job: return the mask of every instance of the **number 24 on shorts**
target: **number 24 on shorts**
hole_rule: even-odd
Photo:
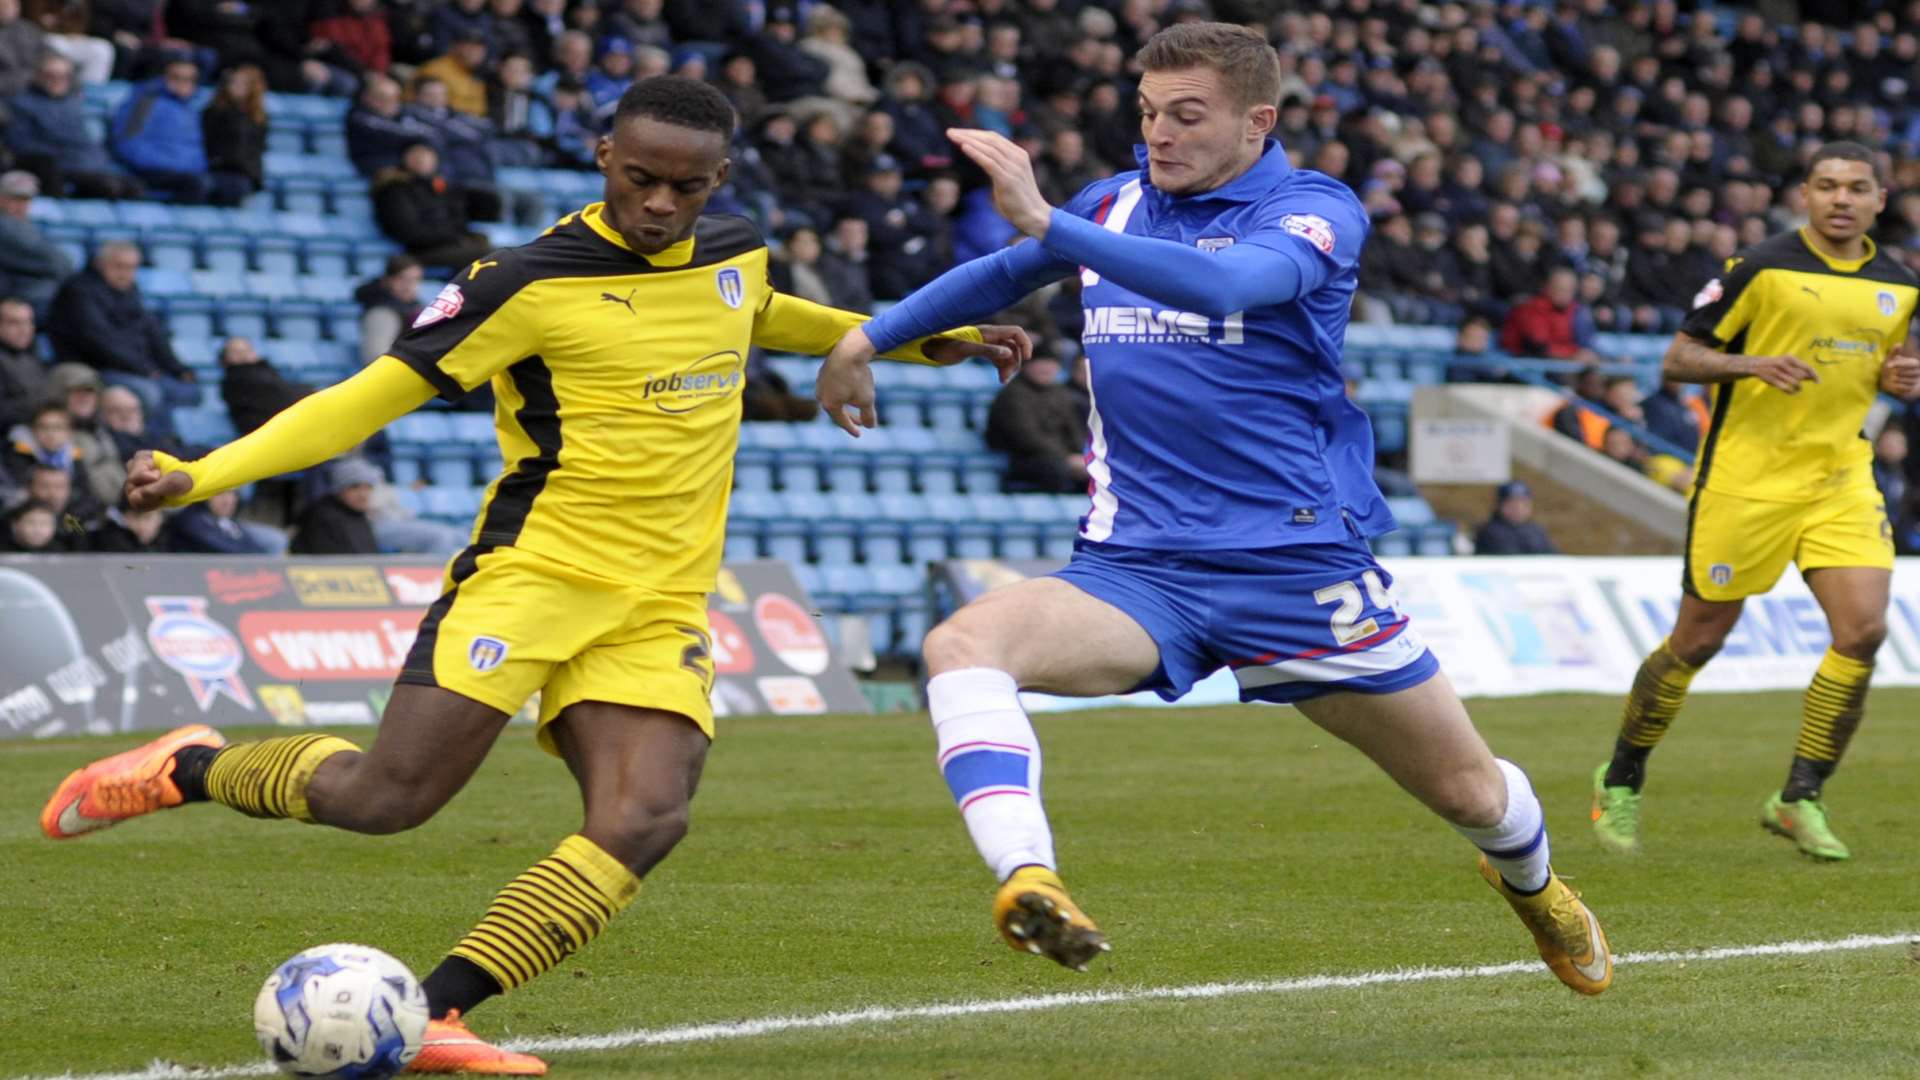
[[[1376,618],[1369,617],[1361,621],[1360,617],[1367,609],[1369,600],[1373,609],[1399,613],[1396,599],[1383,581],[1378,571],[1370,569],[1364,572],[1358,581],[1344,581],[1317,590],[1314,594],[1315,603],[1322,605],[1338,604],[1330,618],[1330,627],[1335,642],[1342,647],[1354,644],[1378,633],[1381,629]]]

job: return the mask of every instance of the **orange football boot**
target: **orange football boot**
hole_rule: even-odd
[[[175,751],[191,746],[224,747],[227,740],[209,726],[196,724],[178,728],[148,744],[95,762],[70,774],[58,787],[40,814],[40,826],[49,839],[70,839],[134,817],[182,804],[182,794],[172,779]]]
[[[474,1035],[462,1021],[458,1010],[451,1010],[444,1018],[430,1020],[419,1053],[408,1065],[405,1071],[411,1073],[450,1074],[460,1073],[523,1076],[541,1076],[547,1074],[547,1064],[535,1056],[505,1050],[486,1042]]]

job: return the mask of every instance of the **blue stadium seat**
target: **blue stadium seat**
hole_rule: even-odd
[[[288,299],[277,302],[271,309],[271,327],[275,337],[316,342],[323,340],[324,307],[316,301]],[[333,350],[326,350],[324,363],[331,364],[352,360]]]
[[[287,300],[306,295],[301,282],[292,273],[256,272],[247,275],[242,279],[244,294],[273,300]]]
[[[177,335],[193,338],[211,338],[215,333],[215,307],[210,301],[196,297],[182,297],[168,300],[159,300],[156,305],[170,331]]]
[[[972,395],[964,391],[942,390],[932,392],[927,399],[926,409],[928,426],[938,429],[954,431],[966,429],[969,423],[969,407]]]
[[[1391,454],[1403,452],[1408,446],[1408,421],[1404,412],[1392,412],[1369,408],[1369,414],[1373,425],[1377,452]]]
[[[360,323],[362,314],[357,304],[343,303],[326,304],[325,328],[328,337],[337,341],[359,343]]]
[[[1394,532],[1374,538],[1373,545],[1375,554],[1382,557],[1405,557],[1412,554],[1411,540],[1406,532]]]
[[[1003,455],[991,453],[974,453],[966,456],[963,461],[961,477],[964,488],[970,493],[996,492],[1001,489],[1006,468],[1006,461]]]
[[[153,268],[185,272],[196,268],[198,245],[197,238],[191,233],[179,230],[165,229],[146,233],[143,244],[146,262]]]
[[[905,561],[907,533],[902,522],[868,521],[861,525],[859,536],[861,559],[868,564],[892,565]]]
[[[743,449],[735,456],[734,471],[734,488],[741,491],[770,492],[775,489],[775,454],[771,451],[760,449]]]
[[[914,488],[914,471],[915,459],[910,455],[894,452],[871,455],[871,473],[874,489],[880,494],[910,494]]]
[[[760,529],[758,523],[730,519],[727,524],[723,558],[729,561],[746,561],[760,558]]]
[[[169,227],[177,224],[177,214],[171,206],[161,203],[134,200],[116,203],[116,216],[119,223],[141,228]]]
[[[777,519],[766,523],[763,533],[763,546],[767,557],[780,560],[796,566],[806,563],[808,528],[805,522],[791,519]]]
[[[276,205],[284,211],[323,215],[329,213],[328,182],[318,176],[289,176],[270,180],[270,186],[274,189]]]
[[[193,335],[174,333],[170,335],[170,344],[177,357],[190,366],[197,366],[215,363],[216,344],[205,335]]]
[[[834,516],[832,506],[827,497],[819,493],[805,492],[789,492],[778,496],[784,508],[784,515],[795,520],[810,521],[824,520]]]
[[[227,336],[247,337],[257,342],[268,335],[268,307],[265,302],[254,298],[229,298],[221,301],[218,306],[220,318],[221,333]]]
[[[734,493],[731,501],[730,516],[739,520],[761,522],[773,520],[783,516],[783,505],[778,496],[767,492],[742,491]]]
[[[304,339],[275,339],[256,343],[256,347],[277,366],[296,379],[303,378],[305,373],[325,362],[312,342]]]
[[[353,245],[352,266],[352,276],[363,279],[384,275],[386,262],[392,252],[361,242],[357,242]]]
[[[794,448],[798,444],[793,426],[784,423],[760,421],[743,423],[741,427],[740,446],[746,448],[781,450]]]
[[[63,220],[69,224],[93,226],[105,226],[119,224],[120,220],[116,211],[116,203],[103,200],[62,199],[64,209]],[[36,206],[52,200],[36,200]]]
[[[962,486],[962,476],[965,458],[961,455],[948,453],[932,453],[919,455],[915,458],[917,479],[921,491],[931,497],[949,497],[958,495]]]
[[[1003,559],[1034,559],[1040,556],[1042,542],[1048,531],[1045,527],[1030,523],[1012,522],[1000,522],[996,529],[996,556]]]
[[[251,242],[248,237],[235,233],[220,233],[203,236],[204,265],[208,270],[218,271],[237,276],[248,270]]]
[[[929,521],[932,513],[927,499],[921,496],[910,494],[887,494],[878,496],[876,502],[880,517],[885,520],[910,523]]]
[[[480,490],[464,483],[450,486],[433,485],[421,491],[423,506],[428,516],[452,522],[470,519],[477,513],[480,501]]]
[[[774,455],[777,486],[786,491],[810,492],[826,490],[826,484],[823,468],[825,458],[823,454],[809,450],[787,449]]]
[[[810,535],[812,560],[824,566],[852,566],[856,561],[856,541],[859,527],[855,521],[844,519],[829,519],[813,522]]]
[[[1072,529],[1064,529],[1046,533],[1043,538],[1041,547],[1042,555],[1047,558],[1064,560],[1071,557],[1077,536]]]
[[[824,462],[823,474],[830,489],[835,492],[863,492],[867,490],[867,464],[862,456],[847,452],[828,456]]]
[[[137,271],[137,285],[145,295],[162,298],[189,295],[202,291],[196,288],[192,272],[160,267],[145,267]]]
[[[431,446],[449,441],[451,437],[451,425],[446,414],[422,411],[409,414],[394,421],[386,429],[389,440],[397,446],[408,445]]]
[[[347,158],[347,145],[343,128],[337,126],[332,129],[309,129],[310,150],[314,155],[338,159]]]
[[[1432,524],[1436,519],[1432,508],[1423,497],[1416,496],[1391,497],[1386,500],[1388,507],[1401,528],[1410,529]]]
[[[407,487],[420,479],[422,475],[421,461],[413,458],[403,458],[395,456],[391,461],[388,470],[393,484],[404,492],[415,496],[415,502],[418,502],[417,493]]]
[[[1455,530],[1451,523],[1435,523],[1426,526],[1418,531],[1414,549],[1419,556],[1445,557],[1453,555],[1453,541]]]
[[[944,560],[950,557],[949,529],[939,522],[923,521],[907,522],[907,561],[920,564]]]
[[[352,262],[353,246],[351,242],[340,238],[311,238],[301,245],[301,254],[306,274],[317,277],[348,278],[352,276]]]
[[[300,273],[300,242],[291,237],[260,237],[254,241],[253,264],[256,270],[269,274],[282,275],[290,278]]]
[[[497,447],[496,430],[491,413],[467,412],[457,412],[449,415],[448,420],[450,436],[453,440],[471,446],[480,446],[492,449]]]
[[[191,271],[191,289],[194,293],[219,299],[248,295],[245,275],[222,270]]]
[[[425,471],[430,483],[437,486],[460,487],[472,486],[475,478],[470,461],[464,457],[459,458],[433,458],[426,463]]]
[[[203,405],[192,409],[174,409],[171,416],[181,440],[192,445],[215,446],[234,440],[236,432],[223,406],[217,404],[210,406]]]
[[[277,125],[269,128],[267,133],[266,152],[278,155],[297,155],[306,153],[306,142],[303,131]]]

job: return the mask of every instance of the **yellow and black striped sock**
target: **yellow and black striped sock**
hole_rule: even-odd
[[[206,767],[204,785],[207,798],[259,818],[290,818],[311,823],[315,820],[306,801],[307,787],[321,763],[339,752],[358,751],[357,745],[332,735],[311,734],[275,738],[256,743],[230,746],[220,751]]]
[[[467,960],[492,976],[502,991],[518,987],[548,970],[598,936],[610,920],[636,897],[641,881],[628,868],[586,837],[577,834],[567,837],[552,854],[523,873],[498,894],[483,919],[452,949],[451,956]]]
[[[1861,721],[1873,666],[1828,649],[1807,690],[1803,702],[1803,719],[1795,749],[1795,756],[1782,796],[1783,802],[1819,797],[1824,780],[1832,774]]]
[[[1646,760],[1684,704],[1692,680],[1700,669],[1684,662],[1672,649],[1670,639],[1662,642],[1643,662],[1638,671],[1625,704],[1621,726],[1613,758],[1604,781],[1607,786],[1627,786],[1637,791],[1643,786]]]

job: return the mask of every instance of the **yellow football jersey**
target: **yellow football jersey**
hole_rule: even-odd
[[[1786,394],[1752,377],[1718,385],[1697,462],[1698,485],[1703,489],[1755,499],[1800,502],[1868,478],[1872,451],[1861,431],[1866,415],[1876,397],[1882,361],[1906,338],[1920,292],[1920,283],[1910,271],[1867,241],[1867,255],[1852,263],[1833,259],[1815,250],[1799,231],[1775,235],[1730,260],[1722,274],[1703,289],[1683,327],[1684,333],[1736,354],[1796,356],[1816,371],[1820,381],[1802,383],[1797,394]]]
[[[459,271],[389,351],[450,399],[492,380],[504,472],[489,486],[472,538],[480,548],[510,545],[617,581],[640,582],[665,592],[710,592],[720,563],[749,346],[821,355],[864,317],[773,292],[767,277],[768,251],[756,227],[743,217],[700,217],[693,237],[651,257],[634,252],[601,217],[602,203],[569,215],[532,243],[492,254]],[[928,363],[917,341],[887,356]]]

